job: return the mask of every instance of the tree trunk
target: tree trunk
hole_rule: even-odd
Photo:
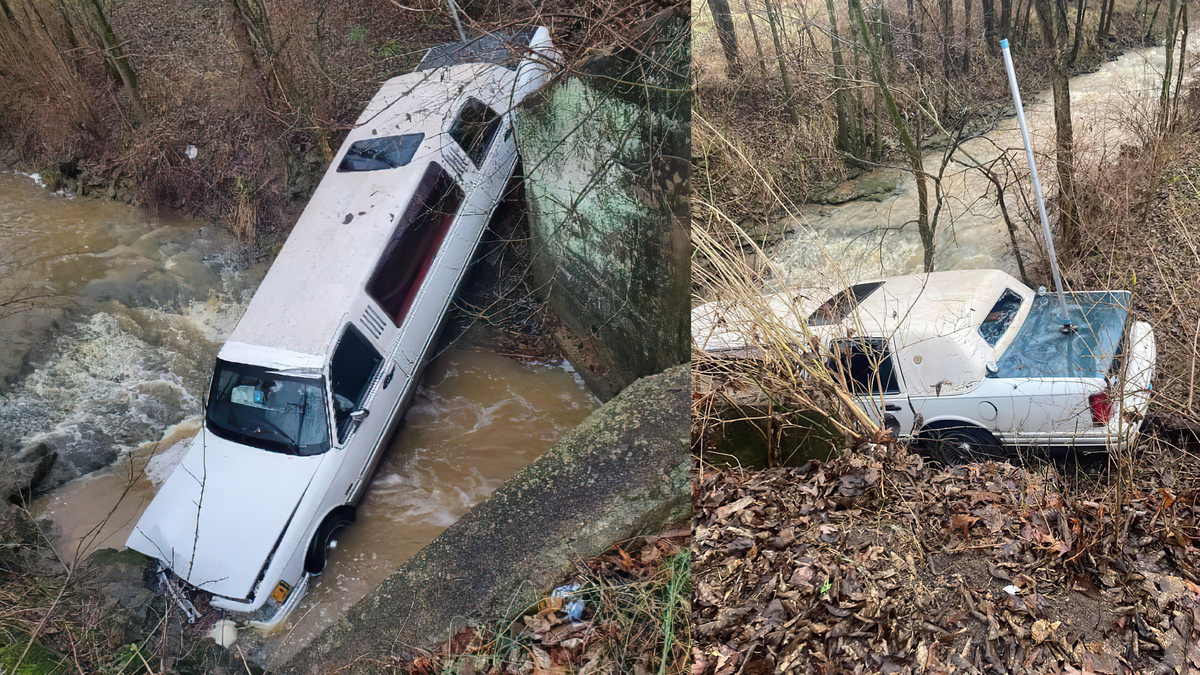
[[[999,51],[997,32],[995,9],[995,0],[982,0],[983,33],[990,53],[994,54]]]
[[[961,62],[961,72],[964,74],[969,74],[971,69],[971,51],[972,47],[971,40],[971,15],[972,5],[971,0],[963,0],[964,10],[964,38]]]
[[[1001,39],[1011,39],[1013,37],[1012,30],[1012,18],[1013,14],[1012,9],[1012,0],[1000,0],[1001,10],[998,34]],[[1000,49],[997,44],[997,51]]]
[[[261,76],[261,65],[253,45],[245,16],[240,10],[236,0],[227,0],[226,7],[230,17],[231,32],[233,41],[243,65],[244,71],[250,73],[252,82],[257,83]]]
[[[916,16],[914,5],[914,0],[906,0],[907,16],[908,22],[906,30],[912,42],[913,49],[918,55],[918,60],[922,52],[922,35],[918,32]],[[924,70],[918,64],[918,71]]]
[[[917,185],[918,195],[918,229],[924,250],[924,270],[931,273],[934,269],[934,258],[936,251],[936,232],[929,219],[927,178],[923,166],[922,154],[918,143],[909,132],[908,124],[902,115],[887,84],[878,51],[871,42],[859,0],[850,0],[851,21],[857,22],[871,66],[872,74],[878,90],[883,95],[889,115],[900,136],[901,143],[905,150]]]
[[[98,0],[82,0],[82,5],[93,26],[103,43],[107,60],[117,73],[123,84],[130,102],[131,107],[135,115],[139,120],[143,118],[145,114],[136,74],[126,55],[120,42],[115,35]]]
[[[1053,93],[1056,134],[1056,165],[1059,182],[1060,238],[1063,243],[1069,245],[1077,238],[1078,216],[1074,188],[1073,130],[1071,116],[1069,78],[1064,45],[1069,35],[1064,12],[1054,12],[1049,0],[1033,0],[1042,30],[1043,41],[1053,56],[1049,73]]]
[[[939,0],[942,17],[942,32],[940,39],[942,45],[943,77],[947,83],[951,80],[952,66],[954,60],[952,54],[951,44],[953,37],[953,5],[952,0]]]
[[[726,71],[728,77],[735,78],[741,76],[742,70],[736,34],[728,0],[708,0],[708,4],[711,11],[718,36],[725,55],[727,64]]]
[[[1162,0],[1157,1],[1154,12],[1150,18],[1149,22],[1143,24],[1143,38],[1145,42],[1150,43],[1152,30],[1162,5]]]
[[[1077,0],[1079,4],[1076,17],[1075,34],[1072,50],[1067,61],[1068,67],[1073,66],[1077,58],[1081,43],[1081,37],[1083,33],[1083,25],[1087,4],[1087,0]]]
[[[765,58],[761,47],[761,43],[754,18],[749,4],[749,0],[743,0],[745,9],[752,31],[755,43],[757,56],[757,62],[764,78],[767,77],[767,71],[765,65]]]
[[[844,152],[848,152],[850,147],[850,126],[852,122],[845,89],[846,81],[846,73],[842,56],[840,39],[833,0],[826,0],[826,4],[830,26],[830,35],[834,68],[835,89],[834,94],[837,117],[837,148]]]
[[[1180,52],[1177,69],[1177,81],[1172,106],[1173,111],[1172,116],[1174,117],[1176,113],[1179,100],[1179,96],[1182,89],[1182,82],[1185,70],[1185,64],[1186,48],[1189,31],[1188,12],[1188,0],[1183,0],[1182,5],[1180,21],[1182,28],[1182,35],[1180,41]]]
[[[1160,94],[1160,105],[1158,127],[1160,135],[1166,134],[1170,127],[1171,91],[1171,85],[1173,77],[1173,63],[1177,30],[1175,23],[1179,12],[1178,0],[1171,0],[1166,31],[1165,61]]]
[[[781,29],[771,0],[765,0],[766,7],[776,53],[776,59],[781,75],[786,99],[786,104],[793,126],[799,126],[801,122],[786,63],[785,54],[780,36]]]

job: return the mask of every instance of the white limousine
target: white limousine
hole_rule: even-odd
[[[411,399],[447,309],[518,161],[511,113],[517,104],[548,81],[558,59],[547,30],[540,28],[528,35],[528,46],[508,64],[493,62],[454,63],[451,57],[426,58],[416,72],[388,80],[359,117],[234,331],[219,353],[208,396],[203,431],[135,526],[126,545],[160,560],[180,581],[211,594],[210,605],[242,614],[249,626],[268,631],[288,616],[306,590],[310,577],[320,573],[340,531],[350,523],[382,450]]]
[[[1156,363],[1156,340],[1150,324],[1133,319],[1129,291],[1072,292],[1066,296],[1069,325],[1065,330],[1054,295],[1031,289],[1001,270],[958,270],[868,280],[851,285],[821,302],[820,295],[808,300],[783,293],[764,298],[765,311],[757,313],[737,305],[710,303],[693,309],[692,330],[696,346],[711,353],[746,356],[758,350],[764,333],[817,349],[832,378],[875,423],[900,437],[914,440],[945,464],[1010,457],[1017,448],[1034,448],[1055,454],[1070,448],[1082,453],[1103,452],[1133,444],[1147,411]],[[763,314],[774,314],[775,326],[761,327]]]

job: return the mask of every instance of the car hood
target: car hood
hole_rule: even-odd
[[[230,598],[246,599],[326,455],[303,457],[280,454],[234,443],[202,429],[200,437],[162,487],[135,527],[126,546],[165,562],[179,578],[201,589]]]

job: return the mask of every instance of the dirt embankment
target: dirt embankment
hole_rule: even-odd
[[[107,60],[98,19],[72,4],[50,12],[30,0],[12,0],[10,21],[0,22],[0,163],[41,172],[53,189],[175,210],[229,226],[244,240],[270,249],[284,239],[352,122],[385,79],[411,71],[428,47],[459,39],[445,4],[427,0],[407,4],[380,0],[338,0],[313,4],[227,0],[185,4],[142,0],[104,5],[104,18],[124,58]],[[638,25],[671,2],[644,0],[613,6],[591,0],[556,0],[537,4],[457,3],[467,34],[515,31],[529,25],[548,24],[569,66],[596,50],[616,49],[632,42]],[[133,87],[115,65],[127,63],[134,76]]]

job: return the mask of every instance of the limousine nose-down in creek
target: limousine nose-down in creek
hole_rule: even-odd
[[[268,631],[285,619],[304,593],[311,576],[321,573],[339,532],[349,525],[387,439],[410,401],[446,311],[518,161],[512,108],[548,81],[558,57],[545,28],[522,35],[516,52],[494,42],[450,45],[432,49],[415,72],[387,81],[359,118],[218,357],[208,396],[204,425],[188,453],[161,488],[128,539],[127,546],[156,558],[180,581],[211,594],[210,605],[243,614],[247,624]]]
[[[1128,291],[1095,291],[1067,293],[1065,321],[1053,295],[1031,289],[1003,271],[965,270],[882,278],[853,284],[828,298],[809,302],[785,292],[764,298],[776,327],[764,329],[757,326],[764,313],[717,301],[693,309],[692,328],[695,344],[710,353],[744,357],[764,348],[754,336],[784,336],[791,345],[808,345],[833,381],[865,415],[900,438],[914,440],[945,464],[1011,456],[1016,449],[1033,449],[1054,454],[1069,448],[1086,453],[1126,447],[1133,442],[1146,414],[1156,363],[1155,336],[1149,324],[1132,319]]]

